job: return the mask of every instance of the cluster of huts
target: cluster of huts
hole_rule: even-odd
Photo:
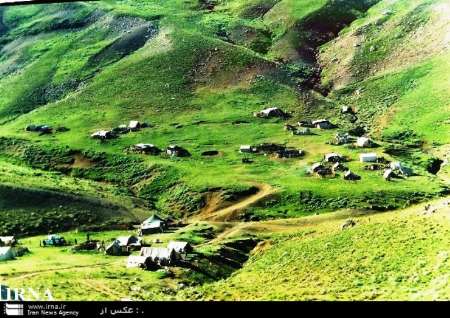
[[[339,172],[344,172],[344,180],[355,181],[362,179],[360,176],[354,173],[343,163],[347,161],[345,157],[337,153],[329,153],[324,156],[322,161],[313,164],[310,169],[310,173],[315,174],[321,177],[329,176],[330,175],[335,175]]]
[[[322,161],[313,164],[309,170],[310,174],[315,174],[323,177],[331,175],[335,175],[339,172],[343,172],[344,179],[352,181],[361,180],[360,176],[350,170],[344,163],[346,160],[342,155],[335,153],[330,153],[325,155]],[[375,153],[362,153],[360,156],[360,163],[370,163],[363,168],[366,170],[384,170],[383,177],[385,180],[389,181],[397,177],[407,177],[412,175],[412,171],[399,162],[389,162]],[[337,128],[338,127],[327,119],[318,119],[316,120],[302,120],[297,122],[297,125],[285,124],[284,129],[290,132],[294,135],[313,135],[312,129],[320,129],[324,130]],[[359,136],[354,136],[349,133],[336,133],[331,143],[334,145],[350,145],[356,148],[373,148],[378,146],[373,140],[361,133],[355,131]],[[267,154],[276,153],[278,157],[282,158],[284,157],[288,158],[299,157],[303,155],[304,151],[285,147],[278,145],[278,149],[272,151],[268,151],[261,146],[270,145],[274,146],[276,144],[263,144],[258,146],[244,145],[240,147],[240,152],[256,154],[260,153]],[[290,117],[287,113],[276,107],[272,107],[253,114],[255,117],[266,118],[271,118],[276,117],[286,119]],[[353,115],[357,112],[350,106],[343,106],[341,110],[341,114],[348,114]]]
[[[139,238],[133,235],[123,236],[117,238],[110,244],[105,248],[105,253],[109,255],[116,256],[121,256],[128,255],[132,252],[141,249],[142,245],[142,239]]]
[[[302,150],[273,143],[264,143],[257,145],[241,145],[239,151],[240,153],[245,154],[255,154],[274,155],[278,158],[296,158],[300,157],[304,155],[304,151]]]
[[[331,144],[336,145],[351,145],[355,147],[356,148],[374,148],[378,146],[373,140],[366,136],[353,136],[348,133],[336,133],[336,134],[331,142]]]
[[[155,270],[162,267],[170,266],[175,265],[182,261],[186,259],[188,253],[191,253],[193,250],[192,246],[187,242],[177,241],[170,241],[166,247],[142,247],[138,255],[129,255],[127,262],[127,268],[140,268],[148,270]]]
[[[191,156],[190,152],[186,149],[180,146],[176,145],[169,145],[166,149],[162,150],[153,144],[138,143],[140,144],[133,145],[131,148],[131,151],[137,153],[151,155],[159,155],[163,153],[171,157],[189,157]]]
[[[53,134],[53,128],[50,126],[46,124],[31,124],[26,126],[25,131],[30,132],[39,133],[39,135]],[[56,132],[66,132],[70,130],[66,127],[62,126],[56,128]]]
[[[383,178],[388,181],[398,177],[408,177],[412,175],[412,170],[406,167],[400,162],[390,162],[374,153],[362,153],[359,158],[359,162],[368,164],[363,169],[371,171],[384,170]],[[323,160],[312,165],[309,172],[318,176],[323,177],[335,175],[339,172],[344,172],[344,179],[352,181],[361,180],[360,176],[352,172],[344,163],[347,161],[345,157],[337,153],[329,153],[324,156]]]
[[[393,178],[404,177],[408,177],[413,175],[412,169],[405,166],[399,161],[391,162],[382,157],[380,157],[375,153],[364,153],[360,155],[360,163],[369,163],[369,165],[366,165],[364,169],[373,171],[380,170],[384,170],[383,178],[388,181],[392,180]]]
[[[170,241],[166,247],[156,246],[150,246],[143,241],[142,236],[157,233],[162,233],[168,230],[170,221],[155,214],[150,217],[141,223],[137,236],[133,235],[118,237],[105,248],[105,254],[113,256],[128,256],[127,265],[128,268],[140,268],[148,270],[155,270],[163,267],[176,265],[185,260],[188,253],[190,253],[194,250],[188,242],[178,241]],[[135,251],[139,251],[138,255],[132,255]],[[156,239],[155,243],[162,243]]]
[[[91,138],[95,139],[104,140],[117,138],[122,134],[126,134],[130,132],[138,131],[143,128],[149,127],[149,123],[141,123],[140,121],[136,120],[132,120],[127,124],[122,124],[117,127],[114,128],[109,130],[101,130],[97,131],[92,134],[91,133]]]

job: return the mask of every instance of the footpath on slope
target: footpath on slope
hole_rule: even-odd
[[[193,220],[211,221],[226,222],[233,221],[237,220],[239,213],[245,209],[267,197],[277,191],[271,186],[267,184],[259,184],[255,186],[258,188],[258,192],[235,203],[230,206],[221,209],[210,211],[208,209],[193,218]]]

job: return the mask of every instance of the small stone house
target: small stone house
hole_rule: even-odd
[[[344,178],[345,180],[354,181],[360,180],[361,178],[360,176],[354,173],[349,170],[347,170],[344,175]]]
[[[335,153],[329,153],[324,156],[324,160],[327,162],[333,162],[331,163],[342,162],[344,160],[343,156],[339,154]]]
[[[193,251],[193,249],[191,245],[187,242],[179,241],[170,241],[167,247],[170,250],[174,250],[176,254],[177,257],[182,259],[186,259],[187,254]]]
[[[177,145],[169,145],[166,150],[166,154],[172,157],[190,157],[191,155],[188,150],[185,149]]]
[[[312,124],[315,128],[322,129],[331,129],[336,128],[336,126],[332,124],[329,120],[323,119],[319,119],[321,120],[316,120],[312,122]]]
[[[135,120],[131,120],[128,125],[128,128],[132,131],[136,131],[140,129],[141,127],[141,123],[139,121]]]
[[[101,130],[96,132],[95,131],[92,135],[91,133],[91,138],[96,139],[104,140],[109,139],[111,139],[115,137],[114,133],[112,131],[106,130]]]
[[[371,147],[373,146],[373,142],[368,137],[364,137],[364,136],[362,137],[358,137],[356,141],[356,146],[360,148],[364,148]]]
[[[162,150],[152,144],[147,144],[141,143],[133,146],[133,151],[144,154],[158,155],[159,154],[163,151]]]
[[[163,233],[167,228],[167,221],[160,217],[156,215],[153,215],[142,223],[140,226],[139,233],[140,236],[157,233]]]
[[[169,266],[173,264],[176,260],[177,259],[176,252],[175,250],[167,248],[161,247],[143,247],[140,252],[140,256],[148,257],[150,261],[157,265],[162,266]]]
[[[289,116],[289,115],[282,110],[277,107],[272,107],[263,110],[259,112],[254,113],[254,117],[265,118],[272,118],[276,117],[285,119],[290,117]]]

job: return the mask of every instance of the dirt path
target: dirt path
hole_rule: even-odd
[[[258,189],[257,193],[246,198],[228,207],[214,211],[208,211],[208,213],[203,213],[197,216],[194,220],[219,221],[223,222],[236,220],[236,218],[241,211],[250,206],[265,198],[270,195],[276,192],[276,189],[266,184],[259,184],[261,185],[256,185]]]
[[[425,214],[424,206],[431,205],[430,211],[437,211],[437,215],[441,215],[448,219],[450,218],[450,196],[446,196],[429,201],[417,204],[404,209],[394,210],[387,212],[359,213],[356,211],[346,209],[330,213],[319,215],[306,216],[297,218],[272,220],[253,222],[226,222],[226,229],[215,238],[205,244],[217,243],[225,239],[241,235],[244,232],[250,232],[254,234],[259,233],[294,233],[307,228],[315,229],[322,224],[328,224],[334,226],[335,229],[340,229],[339,225],[345,220],[349,218],[355,218],[360,220],[365,219],[370,220],[371,217],[377,217],[377,215],[387,215],[390,213],[404,213]],[[216,222],[216,224],[225,224],[222,222]]]

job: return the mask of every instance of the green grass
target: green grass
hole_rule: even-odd
[[[22,244],[30,249],[31,253],[17,259],[0,263],[0,271],[2,279],[11,287],[25,286],[39,290],[49,289],[55,300],[111,300],[132,299],[136,300],[149,299],[168,299],[161,291],[165,284],[163,280],[164,274],[157,272],[150,272],[134,269],[126,269],[126,257],[119,257],[107,256],[102,253],[92,252],[80,252],[75,254],[70,251],[70,247],[39,247],[39,241],[46,237],[40,236],[22,240]],[[92,239],[104,240],[107,244],[111,239],[129,233],[122,231],[111,231],[113,232],[90,233]],[[72,232],[61,234],[70,241],[76,239],[80,242],[85,241],[86,233],[76,233]]]
[[[202,209],[210,192],[238,198],[256,184],[269,184],[278,191],[242,212],[246,220],[276,219],[331,212],[344,208],[367,210],[395,210],[448,193],[447,167],[436,176],[426,171],[430,158],[445,159],[449,141],[449,110],[450,57],[446,44],[445,1],[337,1],[284,0],[218,1],[213,11],[206,10],[193,0],[112,1],[7,7],[0,12],[6,32],[0,34],[0,201],[1,229],[27,235],[92,226],[101,229],[137,222],[154,212],[184,220]],[[443,247],[437,240],[443,233],[441,227],[424,242],[407,236],[415,230],[420,237],[433,226],[431,219],[415,228],[416,221],[395,220],[378,228],[370,223],[349,231],[301,240],[284,236],[268,253],[256,257],[232,279],[208,287],[204,297],[235,299],[248,297],[264,299],[325,299],[414,298],[416,284],[428,285],[427,276],[416,283],[397,278],[417,266],[407,254],[414,248],[406,243],[402,248],[395,238],[410,239],[429,257]],[[161,273],[133,273],[124,271],[122,261],[106,258],[108,264],[84,269],[88,282],[75,280],[77,270],[41,274],[32,286],[52,282],[62,299],[103,299],[110,290],[131,289],[133,274],[148,294],[131,293],[133,297],[164,299],[162,285],[173,285],[173,281],[161,279]],[[328,144],[336,132],[363,125],[381,147],[372,150],[389,160],[402,161],[414,169],[414,176],[385,183],[380,172],[368,172],[358,160],[360,153],[372,151]],[[254,118],[252,112],[276,105],[292,113],[291,124],[301,119],[329,118],[340,127],[331,131],[314,130],[315,136],[294,136],[283,130],[284,120]],[[360,182],[347,182],[342,175],[323,179],[307,174],[308,168],[330,151],[348,156],[350,169],[362,177]],[[239,145],[272,142],[303,149],[307,153],[300,159],[279,160],[269,156],[253,155],[253,164],[242,164]],[[131,154],[126,151],[135,143],[152,143],[162,148],[175,143],[191,151],[191,158],[172,158]],[[151,123],[151,127],[102,143],[88,137],[95,131],[115,127],[134,119]],[[393,265],[384,278],[375,262],[363,267],[366,250],[374,250],[372,258],[390,244],[398,248],[398,255],[389,254],[378,266]],[[16,262],[25,268],[52,266],[50,250],[38,251]],[[202,224],[188,227],[179,237],[201,245],[207,242],[203,233],[222,229]],[[29,123],[68,127],[70,131],[42,136],[23,130]],[[287,262],[282,270],[276,260],[286,251],[305,268],[323,266],[321,279]],[[327,97],[304,87],[317,73],[320,68],[323,87],[331,90]],[[261,292],[250,282],[255,276],[263,286],[266,282],[261,273],[268,269],[267,283],[274,282],[271,294]],[[84,254],[77,257],[78,265],[102,262],[104,256]],[[340,113],[341,105],[353,105],[357,111],[356,123]],[[73,255],[63,249],[57,250],[55,262],[68,263]],[[353,239],[366,233],[372,234],[362,238],[353,263],[351,260]],[[302,53],[309,48],[318,52],[318,60],[304,60]],[[85,294],[68,295],[61,287],[66,284],[76,290],[89,289]],[[298,289],[294,286],[299,276],[310,289]],[[219,150],[217,157],[202,157],[202,151]],[[137,45],[146,31],[151,33],[144,46]],[[336,38],[325,44],[332,31],[340,31]],[[223,287],[231,290],[229,296],[216,291]],[[4,269],[13,273],[14,260]],[[12,201],[13,192],[20,192],[22,196]],[[334,249],[323,249],[327,243]]]
[[[407,300],[448,300],[450,290],[447,283],[449,267],[448,254],[449,240],[448,218],[443,214],[448,214],[448,208],[441,211],[441,215],[432,217],[418,216],[422,209],[414,209],[400,213],[393,212],[388,214],[356,218],[356,227],[343,231],[338,228],[343,221],[329,221],[307,226],[302,230],[290,235],[279,233],[271,242],[267,249],[254,254],[242,269],[233,274],[230,278],[181,293],[179,299],[230,300]]]

